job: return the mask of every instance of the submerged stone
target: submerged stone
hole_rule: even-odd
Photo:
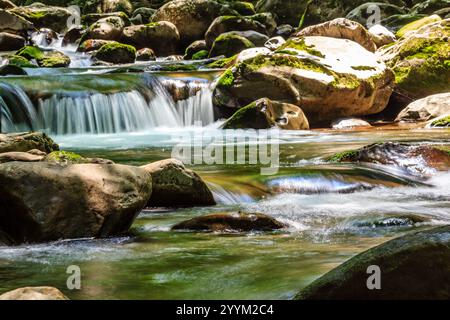
[[[219,231],[223,232],[228,231],[246,232],[253,231],[271,231],[281,229],[286,227],[286,225],[269,216],[258,213],[246,213],[239,212],[235,213],[224,213],[212,214],[195,218],[179,223],[172,227],[172,230],[182,230],[205,231],[215,232]]]

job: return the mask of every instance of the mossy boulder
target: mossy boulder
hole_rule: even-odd
[[[410,99],[414,100],[435,94],[447,92],[450,90],[450,42],[448,41],[450,34],[450,19],[446,19],[426,25],[415,31],[411,31],[407,33],[398,41],[392,45],[380,48],[377,54],[394,71],[397,88],[401,95]]]
[[[121,19],[125,27],[126,26],[132,25],[131,24],[129,17],[123,12],[111,12],[109,13],[90,13],[82,16],[81,19],[82,24],[85,25],[89,26],[102,19],[114,17],[117,17]]]
[[[27,75],[27,73],[22,67],[14,65],[15,64],[10,64],[6,65],[0,66],[0,76],[7,76],[12,75],[10,76],[17,75]]]
[[[0,231],[8,236],[14,244],[44,242],[65,239],[93,237],[108,237],[122,234],[127,231],[148,200],[151,195],[151,176],[143,170],[137,167],[112,164],[76,164],[62,165],[58,163],[40,162],[9,162],[0,165],[0,202],[4,205],[0,219]]]
[[[391,240],[374,248],[368,250],[352,258],[324,275],[299,292],[295,299],[303,300],[345,300],[349,299],[378,300],[404,300],[441,299],[448,300],[450,296],[450,233],[450,226],[441,226],[428,230],[416,232]],[[372,271],[368,273],[369,266],[379,266],[381,273],[381,290],[369,290],[367,284]]]
[[[192,59],[193,55],[201,51],[207,51],[206,41],[204,40],[197,40],[192,43],[186,48],[184,58],[186,60]]]
[[[238,110],[226,121],[222,127],[224,129],[243,129],[247,128],[260,129],[267,129],[275,126],[282,129],[293,130],[309,130],[309,124],[302,110],[297,106],[270,100],[266,98],[263,98],[252,103]],[[222,78],[218,81],[228,81]]]
[[[259,213],[251,213],[236,212],[232,213],[221,213],[211,214],[194,218],[179,223],[172,227],[172,230],[185,230],[198,231],[221,232],[238,232],[261,231],[272,231],[285,228],[286,225],[269,216]]]
[[[433,16],[428,16],[421,19],[416,20],[407,24],[400,29],[396,32],[396,36],[400,38],[401,37],[405,36],[408,32],[412,32],[416,31],[425,26],[432,23],[437,22],[443,20],[437,15],[431,15]]]
[[[252,30],[265,35],[268,35],[265,25],[249,17],[233,16],[223,16],[216,18],[206,32],[205,37],[206,44],[208,48],[211,48],[215,40],[221,35],[228,32],[233,31],[245,31]]]
[[[200,60],[208,58],[209,54],[209,51],[207,50],[202,50],[198,52],[197,52],[192,56],[192,60]]]
[[[212,194],[205,182],[194,172],[185,168],[181,161],[174,159],[168,159],[149,164],[141,167],[152,176],[152,187],[153,193],[148,202],[148,207],[158,207],[162,206],[173,207],[186,206],[184,207],[195,206],[213,205],[216,203]]]
[[[107,40],[93,39],[89,39],[82,42],[81,42],[77,50],[79,52],[90,52],[95,51],[99,49],[103,46],[110,43],[116,43],[115,41]]]
[[[80,164],[84,163],[99,164],[113,164],[114,162],[110,160],[106,159],[98,158],[85,158],[78,154],[72,152],[66,151],[54,151],[45,156],[44,161],[52,163],[65,164]]]
[[[27,59],[23,57],[15,55],[13,55],[8,57],[8,61],[9,65],[12,65],[23,68],[35,68],[38,66],[34,64]]]
[[[238,54],[228,58],[221,58],[214,61],[206,65],[207,68],[214,69],[225,69],[230,67],[235,64]]]
[[[26,59],[30,61],[36,61],[39,67],[51,68],[64,67],[68,67],[71,62],[70,58],[61,52],[54,50],[44,51],[37,47],[33,46],[26,46],[18,51],[15,55]]]
[[[327,160],[334,162],[376,163],[377,164],[397,166],[416,174],[423,174],[427,175],[436,171],[447,171],[450,167],[450,155],[446,152],[436,148],[428,146],[423,146],[410,144],[386,142],[387,143],[378,143],[366,146],[360,149],[341,152],[332,156]]]
[[[111,63],[118,64],[134,63],[136,59],[136,50],[133,46],[116,42],[112,42],[104,45],[94,54],[94,57],[99,60]]]
[[[9,10],[9,12],[13,13],[20,16],[33,23],[36,28],[48,28],[60,33],[66,31],[68,27],[68,19],[72,16],[72,12],[65,8],[61,7],[40,5],[34,4],[35,5],[17,7]]]
[[[214,42],[210,51],[209,54],[210,57],[222,56],[229,57],[233,56],[243,50],[254,47],[256,46],[246,38],[234,32],[229,32],[220,35]]]
[[[34,149],[39,150],[43,152],[48,153],[59,150],[59,146],[49,137],[45,133],[37,132],[30,132],[28,133],[0,134],[0,153],[11,152],[27,152]]]
[[[138,25],[126,27],[123,31],[122,36],[122,42],[132,45],[139,49],[149,47],[147,48],[152,48],[157,56],[167,56],[175,54],[178,52],[178,48],[180,37],[177,27],[172,23],[165,21],[161,21],[157,22],[153,22],[145,25]]]
[[[312,126],[325,122],[330,122],[338,118],[374,114],[383,110],[386,106],[392,92],[393,74],[383,63],[379,63],[374,54],[366,50],[356,43],[347,40],[324,37],[306,37],[304,38],[292,38],[274,52],[252,56],[248,59],[241,61],[227,72],[235,81],[224,83],[219,81],[214,91],[214,105],[220,109],[227,108],[239,108],[263,97],[299,106],[305,113]]]
[[[159,8],[152,18],[153,22],[162,21],[167,21],[173,23],[179,31],[181,43],[183,46],[187,46],[194,41],[204,39],[205,33],[215,18],[226,15],[235,15],[236,11],[223,4],[213,0],[173,0]]]
[[[321,36],[344,39],[347,39],[358,43],[368,51],[375,52],[377,47],[365,27],[357,22],[353,21],[343,18],[339,18],[320,24],[307,27],[297,32],[294,36],[298,37],[313,36]]]
[[[25,45],[25,38],[19,35],[17,35],[5,32],[0,32],[0,51],[10,51],[17,50],[21,48]]]
[[[110,40],[115,41],[119,41],[122,35],[122,32],[125,27],[125,23],[121,18],[116,16],[111,17],[103,18],[94,23],[89,27],[87,31],[82,37],[82,41],[90,39]]]
[[[151,18],[154,14],[156,11],[155,9],[146,7],[140,7],[133,11],[131,18],[131,20],[135,25],[144,24],[151,22]]]

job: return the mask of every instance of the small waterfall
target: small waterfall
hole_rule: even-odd
[[[63,91],[54,93],[33,95],[33,93],[28,94],[18,85],[0,83],[0,97],[4,97],[1,107],[1,131],[10,132],[32,130],[42,130],[52,134],[62,135],[67,134],[97,134],[127,132],[137,132],[159,127],[175,128],[196,125],[200,120],[203,126],[213,122],[212,92],[208,82],[194,83],[190,81],[184,82],[186,86],[190,86],[190,94],[183,99],[175,101],[172,96],[166,88],[172,80],[166,80],[162,82],[153,77],[148,78],[144,85],[135,86],[135,89],[122,92],[115,92],[105,93],[84,91],[68,92]]]

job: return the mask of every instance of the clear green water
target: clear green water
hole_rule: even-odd
[[[211,186],[219,202],[217,206],[204,208],[144,210],[134,224],[129,236],[119,238],[96,240],[90,239],[13,247],[0,247],[0,292],[24,286],[48,285],[57,287],[73,299],[288,299],[313,280],[354,255],[391,238],[416,229],[449,222],[450,218],[449,173],[436,174],[426,182],[390,168],[327,164],[322,160],[335,152],[362,146],[373,142],[399,140],[435,144],[449,144],[450,130],[374,130],[369,132],[338,133],[324,132],[286,132],[281,137],[281,168],[277,176],[261,177],[257,167],[241,165],[192,166]],[[55,137],[62,147],[89,156],[110,158],[116,162],[137,165],[170,157],[169,133],[153,131],[149,133],[96,136],[71,136]],[[288,230],[272,233],[230,234],[174,232],[169,230],[172,225],[188,218],[213,212],[233,211],[239,209],[251,212],[263,212],[289,224]],[[420,217],[426,222],[418,224],[393,227],[374,227],[373,222],[386,217],[401,217],[406,215]],[[82,290],[66,290],[66,268],[70,265],[79,265],[82,272]],[[339,188],[352,188],[355,184],[369,187],[338,194]],[[281,179],[283,188],[274,188]]]

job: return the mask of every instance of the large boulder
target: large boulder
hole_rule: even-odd
[[[18,34],[25,36],[27,32],[35,29],[34,24],[20,16],[16,14],[0,9],[0,31],[4,32],[8,32]]]
[[[160,21],[167,21],[173,23],[177,28],[179,32],[182,44],[187,46],[194,41],[203,39],[206,31],[216,17],[227,15],[232,15],[236,13],[235,11],[230,9],[226,6],[216,1],[210,0],[174,0],[167,3],[157,10],[151,19],[155,22]]]
[[[26,46],[21,49],[14,55],[22,57],[30,61],[37,61],[38,66],[42,67],[47,68],[68,67],[70,65],[71,61],[69,57],[63,53],[59,51],[55,50],[42,50],[36,46]]]
[[[429,96],[415,101],[410,104],[404,109],[400,113],[397,117],[395,121],[403,121],[407,122],[416,121],[427,121],[439,117],[446,115],[450,115],[450,92]]]
[[[229,108],[239,108],[263,97],[297,105],[303,110],[312,125],[322,122],[329,122],[338,118],[374,114],[382,111],[386,106],[392,93],[393,73],[382,63],[378,62],[374,54],[366,50],[356,43],[345,39],[339,39],[324,37],[306,37],[304,38],[291,38],[275,52],[256,56],[240,62],[226,72],[227,81],[219,80],[214,91],[214,105],[220,109]]]
[[[425,97],[434,94],[448,92],[450,89],[450,43],[448,40],[450,36],[450,19],[435,22],[422,27],[415,31],[411,31],[407,33],[398,41],[393,45],[382,47],[377,53],[380,59],[393,69],[397,86],[397,90],[405,97],[413,100]]]
[[[220,56],[231,57],[239,53],[244,50],[255,47],[254,43],[249,40],[236,32],[229,32],[222,34],[215,40],[209,53],[209,57],[215,57]]]
[[[52,287],[23,287],[25,288],[20,288],[10,291],[4,293],[0,295],[0,300],[69,300],[61,291],[56,288]]]
[[[177,224],[171,228],[174,230],[182,230],[222,232],[227,231],[247,232],[250,231],[271,231],[281,229],[286,227],[286,225],[269,216],[258,213],[247,213],[237,212],[235,213],[225,213],[211,214],[190,219]]]
[[[81,42],[78,48],[77,49],[78,52],[90,52],[98,50],[103,46],[107,44],[114,43],[118,43],[115,41],[108,40],[92,39],[88,39],[88,40]]]
[[[114,16],[112,17],[103,18],[92,24],[82,38],[82,41],[89,39],[114,40],[117,41],[121,39],[122,32],[125,27],[124,21],[120,17]]]
[[[133,7],[131,2],[128,0],[103,0],[101,1],[97,1],[98,3],[96,8],[98,13],[124,12],[128,15],[131,15],[133,11]]]
[[[111,42],[104,45],[92,56],[97,59],[106,62],[117,64],[123,64],[134,63],[136,59],[136,49],[132,46],[115,42]]]
[[[157,56],[168,56],[177,53],[180,36],[176,26],[172,23],[165,21],[158,21],[160,22],[155,22],[144,25],[136,25],[127,27],[123,30],[122,37],[122,42],[130,44],[139,49],[147,47],[153,49]]]
[[[41,242],[70,238],[99,237],[105,237],[117,235],[127,231],[137,215],[146,204],[151,194],[151,176],[144,170],[136,167],[110,164],[75,164],[63,165],[58,163],[38,162],[9,162],[0,165],[0,201],[2,209],[0,216],[0,231],[7,235],[14,243]]]
[[[31,22],[38,28],[48,28],[60,33],[66,31],[68,27],[68,19],[72,16],[72,12],[66,8],[53,6],[47,6],[37,3],[32,4],[34,5],[17,7],[9,10],[9,12],[20,16]]]
[[[0,51],[13,51],[17,50],[21,48],[25,45],[26,41],[25,38],[19,35],[4,32],[0,32]]]
[[[127,26],[131,25],[131,22],[129,18],[125,13],[121,12],[112,12],[108,13],[91,13],[84,15],[81,17],[81,21],[83,25],[89,26],[102,19],[113,17],[117,17],[121,19],[125,26]]]
[[[0,153],[11,152],[27,152],[34,149],[39,150],[43,152],[48,153],[59,150],[59,146],[49,137],[45,133],[39,132],[31,132],[27,133],[0,134]]]
[[[151,174],[152,178],[152,195],[148,203],[150,207],[166,206],[170,207],[185,206],[214,205],[215,201],[211,192],[203,180],[194,172],[185,168],[181,161],[174,159],[168,159],[149,164],[142,167],[145,171]]]
[[[294,105],[270,100],[266,98],[264,98],[254,102],[247,106],[238,110],[233,116],[224,123],[223,128],[226,129],[240,129],[244,128],[263,129],[267,129],[276,126],[282,129],[293,130],[309,130],[309,124],[302,110],[298,106]]]
[[[413,233],[395,239],[368,250],[352,258],[315,281],[304,289],[297,295],[295,299],[308,300],[345,300],[349,299],[376,300],[395,300],[450,299],[450,226],[443,226]],[[368,271],[371,266],[379,267],[381,289],[375,289],[369,290],[368,286],[369,278],[374,271]]]
[[[367,30],[360,24],[354,21],[349,20],[344,18],[338,18],[321,24],[320,24],[307,27],[296,33],[294,36],[298,37],[313,36],[320,36],[344,39],[348,39],[358,43],[368,51],[375,52],[376,48],[376,44],[375,44]]]
[[[232,31],[245,31],[252,30],[262,34],[268,35],[265,25],[255,20],[250,17],[232,16],[223,16],[216,18],[208,29],[205,35],[205,40],[208,48],[212,47],[213,43],[221,34]]]
[[[447,171],[450,167],[450,153],[430,146],[388,142],[369,145],[357,150],[352,150],[338,153],[332,156],[329,160],[335,162],[358,162],[397,166],[415,174],[422,174],[426,175],[438,171]]]

